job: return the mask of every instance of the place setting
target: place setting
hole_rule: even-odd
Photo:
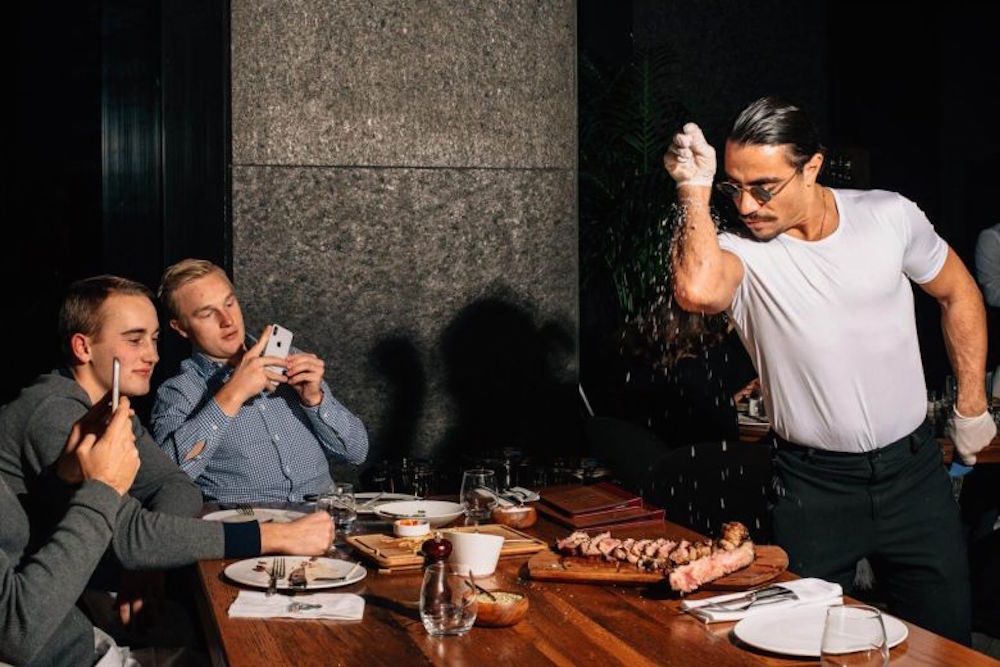
[[[325,557],[291,556],[275,556],[240,560],[227,566],[222,573],[232,582],[263,590],[241,590],[229,608],[229,616],[236,618],[267,618],[278,617],[311,619],[362,620],[365,600],[357,594],[313,592],[353,585],[367,578],[367,569],[360,563]]]
[[[760,587],[747,591],[726,594],[695,600],[684,600],[679,609],[704,623],[736,622],[731,631],[736,640],[752,648],[783,655],[819,658],[827,654],[840,656],[823,664],[877,665],[888,664],[888,650],[906,640],[908,629],[902,621],[870,606],[843,604],[843,593],[840,585],[817,578],[803,578]]]

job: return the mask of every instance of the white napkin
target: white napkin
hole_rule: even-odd
[[[762,601],[762,603],[742,611],[702,610],[698,608],[713,603],[719,603],[737,599],[745,595],[745,592],[727,594],[696,600],[686,600],[681,603],[681,609],[692,613],[707,623],[734,621],[739,620],[750,614],[760,614],[807,605],[828,606],[841,603],[843,595],[841,585],[816,578],[804,578],[776,584],[792,591],[797,595],[797,599],[789,599],[773,602]]]
[[[296,596],[274,595],[268,598],[264,592],[254,591],[240,591],[236,599],[229,608],[228,615],[233,618],[274,618],[281,617],[288,618],[313,619],[359,620],[363,618],[365,602],[361,596],[355,594],[317,593]],[[294,611],[290,611],[290,605],[294,602],[323,605],[319,608]]]

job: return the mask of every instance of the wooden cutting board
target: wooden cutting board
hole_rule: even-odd
[[[550,549],[530,557],[527,565],[530,577],[538,580],[587,583],[630,584],[654,584],[662,581],[666,578],[661,574],[640,571],[630,564],[616,564],[597,558],[563,556]],[[788,556],[781,547],[774,545],[755,545],[755,561],[747,567],[704,585],[701,590],[741,590],[769,581],[788,568]]]
[[[380,569],[391,572],[421,569],[425,561],[419,551],[424,540],[431,539],[431,535],[415,538],[401,538],[383,534],[368,534],[348,537],[347,541],[358,553],[377,564]],[[497,524],[451,528],[444,531],[469,532],[476,532],[504,537],[505,541],[501,549],[500,558],[535,554],[549,548],[547,543],[508,526]]]

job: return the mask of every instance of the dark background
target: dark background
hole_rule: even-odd
[[[906,3],[794,3],[771,1],[747,3],[734,0],[661,2],[638,0],[629,3],[579,2],[579,54],[611,72],[629,62],[639,50],[655,47],[666,49],[675,61],[669,83],[690,120],[697,121],[721,156],[727,127],[738,110],[757,97],[772,93],[794,99],[812,114],[833,153],[852,159],[850,187],[895,190],[916,202],[973,273],[973,252],[978,231],[996,223],[991,167],[1000,155],[1000,137],[993,126],[1000,115],[1000,79],[994,73],[999,62],[992,28],[984,10],[929,5],[916,12]],[[581,274],[592,278],[581,296],[581,375],[595,402],[609,412],[622,412],[624,371],[608,348],[623,320],[602,266],[581,264]],[[949,371],[940,325],[940,311],[935,301],[915,287],[917,323],[928,388],[940,392]],[[1000,362],[1000,313],[991,309],[988,369]],[[588,257],[587,234],[581,233],[581,257]],[[845,186],[829,175],[826,183]]]
[[[4,183],[7,239],[3,246],[3,294],[7,316],[0,334],[7,357],[0,402],[7,402],[36,375],[59,364],[55,327],[58,302],[69,281],[102,272],[120,273],[154,287],[164,266],[179,258],[197,254],[231,268],[229,211],[228,2],[90,0],[51,4],[17,3],[14,39],[7,41],[9,61],[14,63],[13,117]],[[674,53],[676,96],[719,148],[727,122],[742,105],[762,94],[778,93],[797,99],[811,110],[835,149],[853,157],[855,185],[899,191],[918,203],[969,267],[977,232],[996,222],[992,166],[1000,153],[997,54],[985,10],[930,6],[915,13],[909,3],[660,2],[582,0],[578,5],[578,51],[610,69],[629,61],[635,49],[663,44]],[[581,301],[581,375],[597,411],[615,413],[622,380],[606,342],[619,317],[596,268],[581,263],[581,274],[593,274]],[[940,389],[948,372],[936,304],[917,289],[917,315],[928,387]],[[181,354],[173,337],[166,336],[158,377],[172,373]],[[996,312],[991,313],[991,365],[998,362]]]

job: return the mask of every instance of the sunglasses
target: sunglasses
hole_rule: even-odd
[[[790,177],[773,189],[770,190],[762,185],[756,185],[744,186],[728,181],[722,181],[715,186],[719,192],[735,201],[739,199],[743,191],[748,193],[759,205],[764,206],[776,196],[777,196],[784,187],[800,173],[797,169]]]

